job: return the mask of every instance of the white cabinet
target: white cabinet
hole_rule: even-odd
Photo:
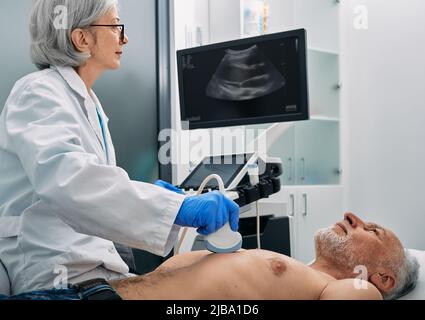
[[[327,227],[342,219],[343,213],[342,190],[342,186],[307,186],[305,187],[288,187],[284,189],[276,196],[287,203],[288,213],[292,220],[292,230],[295,232],[291,239],[292,253],[293,257],[302,262],[307,263],[311,262],[315,256],[314,234],[320,229]]]
[[[342,170],[340,164],[340,90],[341,86],[339,76],[339,55],[335,53],[313,49],[308,49],[308,58],[309,97],[310,111],[310,120],[295,123],[294,127],[287,131],[278,139],[274,142],[269,151],[269,156],[282,158],[284,171],[282,182],[286,185],[332,185],[339,184]]]
[[[339,6],[337,0],[268,0],[270,7],[270,32],[277,32],[295,28],[302,28],[307,29],[309,98],[310,112],[310,121],[296,122],[293,128],[285,132],[273,145],[269,151],[269,156],[282,158],[284,173],[282,179],[283,185],[337,185],[341,183],[340,144],[340,91],[341,87],[339,61]]]
[[[268,151],[268,155],[272,157],[277,157],[281,159],[284,173],[281,179],[284,186],[300,185],[336,185],[340,184],[340,177],[342,170],[340,166],[340,125],[339,121],[323,120],[312,119],[308,121],[297,123],[289,129],[274,142]]]

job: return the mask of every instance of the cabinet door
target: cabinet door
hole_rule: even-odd
[[[283,189],[282,196],[284,200],[287,204],[287,214],[290,219],[290,229],[291,253],[291,257],[297,258],[298,254],[298,231],[297,233],[298,227],[298,222],[296,218],[298,216],[297,211],[299,210],[298,203],[297,199],[300,188],[298,187],[288,187]]]
[[[343,216],[343,210],[342,187],[338,186],[319,186],[317,187],[310,187],[300,188],[297,192],[297,202],[298,210],[295,211],[295,217],[297,230],[296,235],[296,254],[295,258],[300,261],[305,263],[309,263],[315,259],[315,252],[314,235],[319,229],[327,227],[334,224],[338,221],[342,220]]]
[[[278,193],[273,195],[268,199],[262,200],[264,201],[281,202],[286,204],[286,212],[284,212],[284,215],[289,217],[290,221],[290,239],[291,257],[297,257],[297,241],[298,243],[297,236],[298,235],[297,228],[296,213],[298,209],[297,194],[299,193],[300,187],[285,187]],[[280,216],[278,213],[276,216]]]
[[[340,71],[339,64],[340,58],[338,54],[310,49],[308,52],[308,70],[309,92],[310,116],[315,119],[334,120],[338,120],[340,116],[340,90],[341,86],[340,79]]]
[[[340,169],[339,160],[340,156],[339,141],[339,122],[331,121],[312,120],[301,122],[296,124],[295,129],[295,185],[335,185],[340,183]]]

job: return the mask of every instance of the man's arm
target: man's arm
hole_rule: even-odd
[[[330,282],[328,285],[323,291],[320,297],[320,300],[383,300],[382,296],[378,289],[372,284],[366,281],[361,280],[357,279],[346,279]]]

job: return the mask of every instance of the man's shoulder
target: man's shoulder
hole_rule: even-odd
[[[342,280],[337,280],[329,282],[329,283],[323,291],[320,297],[321,300],[382,300],[382,296],[378,289],[372,284],[364,280],[358,279],[344,279]]]

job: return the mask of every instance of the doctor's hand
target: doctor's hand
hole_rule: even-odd
[[[184,201],[177,215],[175,222],[177,225],[197,228],[197,232],[203,235],[207,235],[213,233],[223,227],[226,223],[230,222],[230,226],[233,231],[238,231],[239,211],[239,206],[233,201],[226,197],[220,191],[214,191],[204,194],[195,196],[187,197]]]
[[[162,187],[170,191],[171,191],[175,192],[179,194],[183,194],[183,192],[182,190],[167,182],[161,180],[157,180],[154,184],[158,186]]]

